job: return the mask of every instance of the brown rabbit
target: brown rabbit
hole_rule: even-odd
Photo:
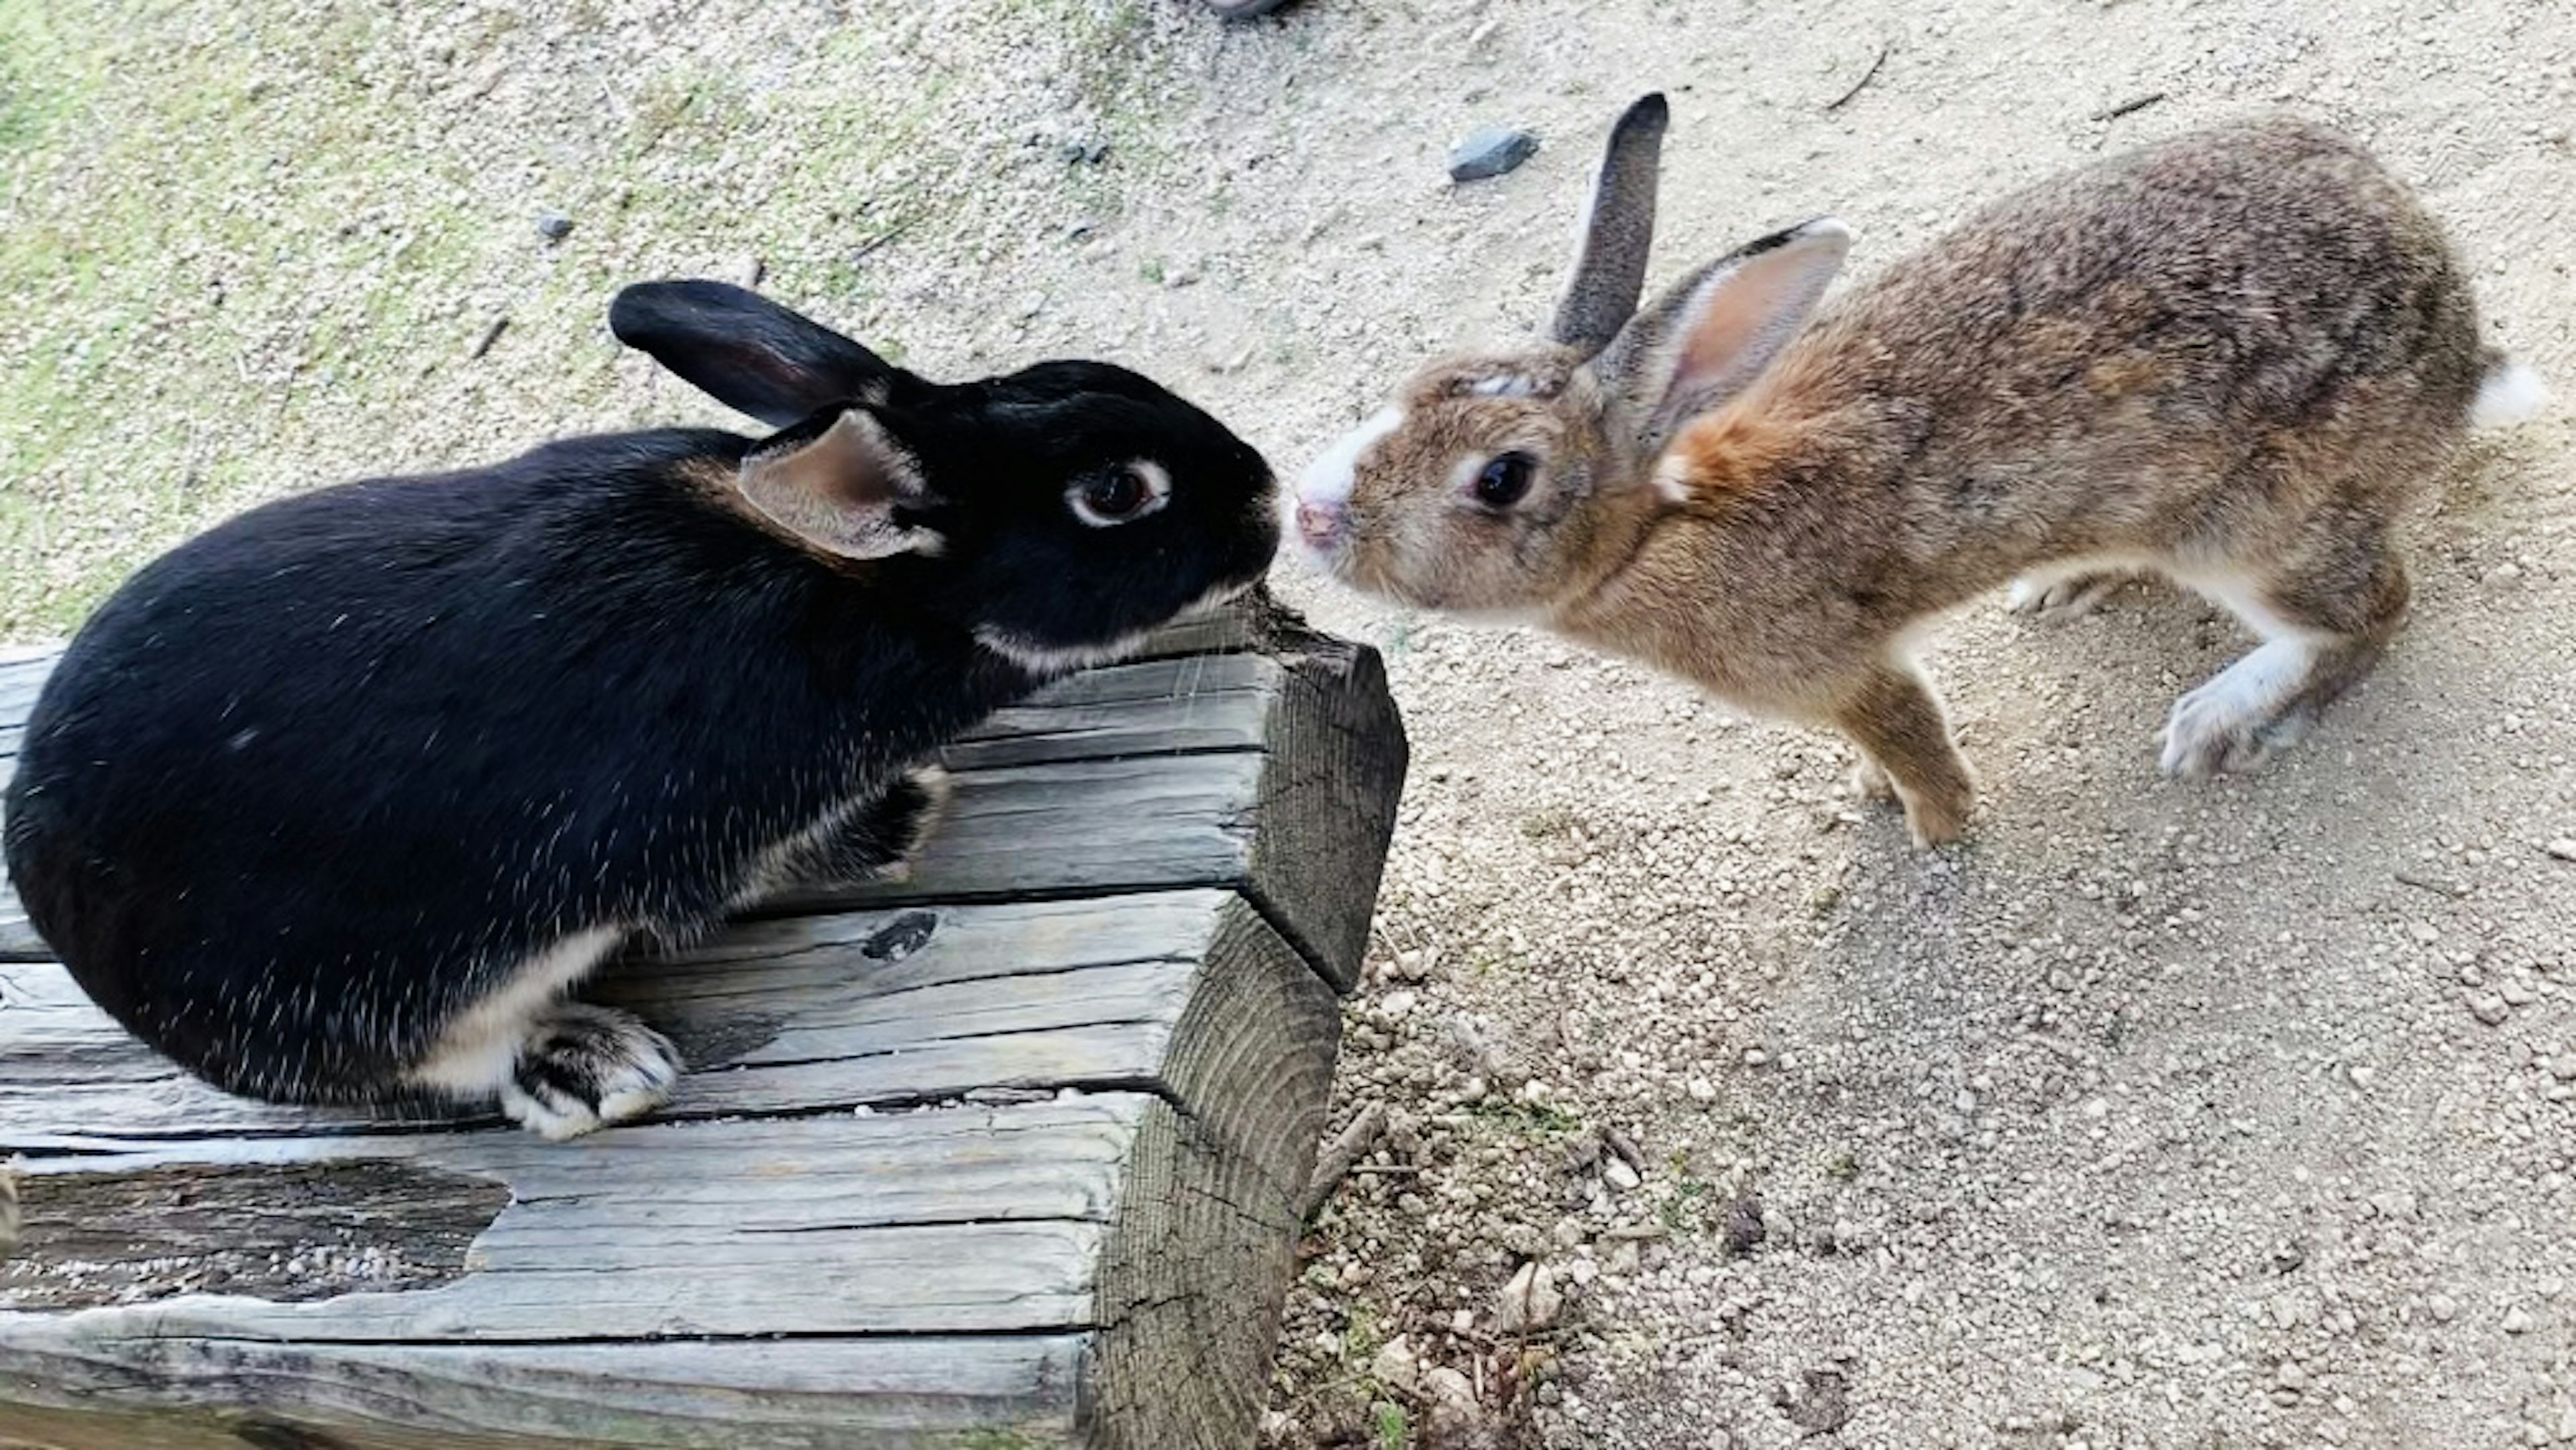
[[[2481,343],[2468,279],[2437,225],[2397,181],[2346,138],[2292,119],[2194,133],[2090,166],[2008,198],[1808,319],[1851,244],[1845,227],[1823,218],[1767,236],[1684,276],[1642,313],[1635,310],[1651,234],[1664,100],[1648,95],[1617,122],[1593,195],[1575,267],[1546,343],[1437,360],[1412,377],[1394,403],[1314,461],[1298,486],[1293,530],[1309,557],[1348,584],[1418,606],[1523,619],[1676,674],[1750,709],[1840,728],[1865,752],[1864,781],[1894,788],[1918,844],[1952,840],[1970,817],[1976,786],[1911,645],[1949,609],[2012,581],[2017,608],[2080,611],[2124,572],[2159,571],[2230,609],[2264,642],[2176,704],[2164,736],[2163,771],[2184,778],[2249,767],[2303,735],[2318,713],[2368,671],[2396,629],[2410,591],[2391,533],[2473,423],[2512,421],[2540,404],[2538,380]]]

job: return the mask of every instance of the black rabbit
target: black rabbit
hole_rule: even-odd
[[[537,1133],[562,1138],[644,1112],[666,1098],[680,1069],[670,1043],[627,1014],[567,1000],[566,992],[627,938],[685,939],[778,884],[888,870],[920,841],[944,788],[924,759],[994,709],[1257,581],[1276,548],[1273,480],[1261,455],[1196,406],[1120,367],[1066,360],[962,386],[929,383],[797,313],[727,284],[681,280],[626,288],[610,313],[613,332],[718,399],[781,430],[763,441],[703,428],[561,440],[493,468],[331,487],[248,511],[141,569],[80,630],[34,708],[6,803],[6,864],[33,923],[97,1003],[162,1052],[221,1088],[282,1102],[355,1102],[422,1095],[491,1102]]]

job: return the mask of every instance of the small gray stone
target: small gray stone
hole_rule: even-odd
[[[2510,1005],[2499,995],[2482,995],[2472,998],[2469,1004],[2473,1017],[2482,1024],[2489,1026],[2498,1026],[2505,1022],[2510,1014]]]
[[[2565,837],[2551,840],[2545,848],[2548,855],[2557,860],[2576,863],[2576,837]]]
[[[1531,158],[1539,148],[1539,139],[1533,131],[1519,127],[1485,127],[1471,133],[1451,149],[1448,165],[1451,180],[1461,183],[1500,176],[1517,168]]]
[[[572,219],[560,213],[550,211],[540,214],[536,224],[538,232],[549,242],[559,242],[569,235],[575,226]]]

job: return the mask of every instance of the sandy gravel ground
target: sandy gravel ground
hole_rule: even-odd
[[[2417,617],[2377,677],[2300,752],[2258,777],[2184,789],[2154,777],[2152,736],[2171,700],[2247,644],[2200,603],[2145,586],[2058,630],[1973,610],[1942,632],[1932,659],[1991,792],[1970,844],[1918,856],[1891,817],[1838,800],[1839,742],[1731,717],[1679,687],[1545,639],[1379,610],[1286,568],[1281,588],[1325,625],[1382,646],[1416,746],[1367,989],[1353,1002],[1336,1119],[1382,1108],[1389,1128],[1316,1222],[1285,1330],[1267,1432],[1280,1446],[1739,1447],[2498,1447],[2576,1442],[2576,865],[2576,643],[2576,408],[2565,407],[2474,456],[2419,533]],[[1831,208],[1857,226],[1864,273],[2003,188],[2128,143],[2278,104],[2351,126],[2421,187],[2472,257],[2493,335],[2576,395],[2576,9],[2540,0],[1985,0],[1946,4],[1307,0],[1272,20],[1222,28],[1179,0],[807,3],[351,6],[0,4],[0,631],[57,634],[151,548],[255,499],[357,473],[484,458],[572,427],[720,415],[611,347],[600,321],[617,282],[679,271],[745,276],[940,375],[1093,352],[1166,376],[1293,466],[1430,349],[1526,332],[1544,313],[1600,127],[1649,85],[1674,95],[1660,275],[1786,220]],[[1543,149],[1507,178],[1452,188],[1446,146],[1489,121],[1533,126]]]

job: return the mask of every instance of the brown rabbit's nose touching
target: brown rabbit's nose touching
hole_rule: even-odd
[[[1337,545],[1347,522],[1347,515],[1340,505],[1299,500],[1294,507],[1294,520],[1300,540],[1309,547],[1319,550],[1329,550]]]
[[[1404,416],[1400,408],[1385,408],[1329,447],[1307,464],[1294,486],[1291,518],[1298,541],[1317,562],[1329,563],[1349,541],[1351,530],[1349,502],[1355,489],[1360,464],[1378,442],[1395,431]]]

